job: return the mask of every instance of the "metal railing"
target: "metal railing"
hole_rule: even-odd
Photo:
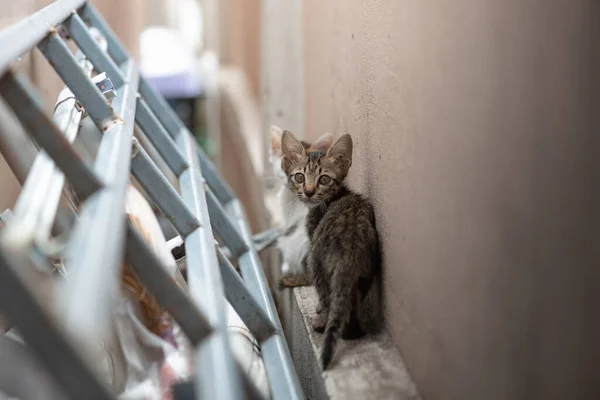
[[[242,205],[190,133],[166,103],[140,75],[130,56],[95,8],[85,0],[59,0],[0,33],[0,150],[13,153],[7,159],[24,185],[12,216],[6,219],[0,239],[0,309],[17,328],[30,348],[67,395],[74,399],[110,399],[114,397],[96,375],[86,351],[112,326],[115,298],[120,286],[121,263],[125,258],[150,292],[172,315],[194,347],[194,392],[197,398],[218,400],[254,398],[257,392],[232,355],[226,331],[226,298],[260,343],[273,399],[304,399]],[[131,172],[155,205],[160,209],[185,241],[189,294],[179,289],[125,215],[125,195]],[[66,84],[52,117],[46,114],[30,81],[13,70],[12,63],[36,45]],[[70,273],[54,302],[41,296],[29,274],[34,268],[47,264],[59,253]],[[51,231],[62,231],[57,212],[66,181],[82,202],[73,229],[66,246],[50,246]],[[72,147],[81,121],[87,115],[103,135],[93,166],[86,164]],[[136,123],[180,182],[177,191],[133,136]],[[37,153],[30,148],[19,151],[18,125],[9,119],[15,117],[40,149]],[[216,243],[213,230],[229,255],[238,261],[241,277]],[[92,70],[106,74],[103,87],[91,80]],[[64,40],[68,35],[81,51],[74,56]],[[115,97],[109,102],[110,85],[114,85]]]

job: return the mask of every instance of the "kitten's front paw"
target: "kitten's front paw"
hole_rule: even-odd
[[[308,276],[304,274],[305,275],[295,275],[285,276],[279,281],[280,287],[293,287],[310,286],[311,284],[310,280]]]

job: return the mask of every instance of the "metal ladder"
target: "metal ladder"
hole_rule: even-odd
[[[115,296],[119,290],[121,262],[126,259],[149,291],[171,314],[193,345],[195,373],[193,383],[195,398],[220,400],[254,398],[258,395],[252,383],[233,358],[226,331],[225,298],[230,303],[259,342],[273,399],[304,399],[275,307],[242,206],[206,155],[163,98],[151,88],[113,32],[93,6],[86,0],[59,0],[0,33],[0,96],[39,148],[14,209],[14,215],[2,215],[6,225],[0,238],[0,309],[17,328],[38,359],[71,399],[110,399],[114,397],[96,376],[84,351],[111,322]],[[126,218],[124,202],[130,171],[185,242],[189,293],[184,293],[170,278],[145,242]],[[66,182],[82,202],[64,255],[70,274],[55,303],[46,304],[28,275],[37,267],[50,264],[52,252],[42,245],[57,225],[57,210]],[[70,90],[57,104],[53,117],[46,115],[31,82],[13,70],[12,63],[36,45]],[[86,164],[71,146],[86,114],[103,134],[93,166]],[[133,135],[135,123],[142,130],[178,179],[180,190],[176,190]],[[241,277],[215,241],[213,230],[231,257],[237,260]],[[0,112],[0,131],[13,132],[14,128]],[[80,51],[74,56],[65,41],[66,36],[72,38]],[[91,80],[92,70],[107,74]],[[15,138],[4,137],[4,141],[17,147]],[[9,157],[19,161],[20,153]]]

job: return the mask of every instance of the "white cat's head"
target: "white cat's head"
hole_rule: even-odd
[[[281,146],[281,141],[283,133],[282,129],[276,126],[272,126],[270,130],[271,140],[271,145],[269,149],[269,159],[271,166],[273,175],[281,179],[284,184],[286,180],[286,176],[281,166],[282,151]]]

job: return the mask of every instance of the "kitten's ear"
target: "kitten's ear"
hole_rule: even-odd
[[[305,149],[301,142],[296,139],[292,133],[288,131],[284,131],[282,135],[281,144],[281,149],[284,156],[290,160],[295,160],[304,155],[305,155]]]
[[[330,148],[326,154],[326,158],[333,159],[337,166],[338,164],[342,170],[343,175],[347,174],[348,171],[352,163],[352,156],[353,146],[351,137],[349,134],[345,134],[338,139]]]
[[[309,151],[320,151],[324,153],[326,153],[332,145],[334,137],[333,134],[328,132],[329,133],[326,133],[320,137],[310,146]]]
[[[282,137],[283,133],[282,129],[276,126],[272,126],[270,130],[271,136],[271,148],[270,150],[273,155],[281,157],[282,155],[282,147],[281,149]]]

